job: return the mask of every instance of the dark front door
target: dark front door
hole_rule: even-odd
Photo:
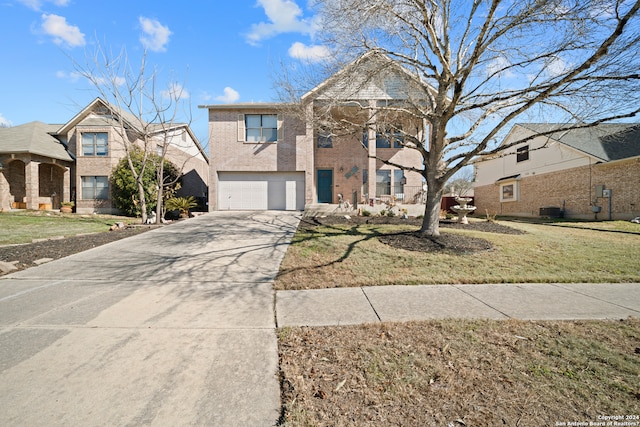
[[[332,186],[333,188],[333,170],[329,169],[318,169],[317,172],[317,181],[318,203],[332,203],[333,201]]]

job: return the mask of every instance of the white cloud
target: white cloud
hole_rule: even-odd
[[[190,98],[190,93],[180,84],[175,82],[171,84],[167,90],[161,92],[161,96],[164,98],[171,98],[175,100],[181,100]]]
[[[567,72],[571,66],[561,58],[556,56],[547,63],[546,69],[550,77],[556,77]]]
[[[56,71],[56,77],[60,79],[67,80],[73,83],[75,83],[82,79],[86,77],[87,81],[94,85],[105,87],[118,87],[122,86],[126,83],[126,79],[123,77],[117,76],[110,78],[95,75],[90,78],[88,76],[84,76],[82,73],[74,71],[69,73],[64,71]]]
[[[289,55],[294,58],[304,60],[311,62],[318,62],[322,61],[326,59],[330,56],[330,50],[326,46],[316,45],[312,45],[308,46],[300,42],[295,42],[288,50]]]
[[[53,14],[42,14],[42,30],[48,35],[52,36],[54,43],[61,45],[65,44],[70,47],[85,46],[85,40],[84,35],[77,26],[69,25],[64,17]]]
[[[139,20],[143,33],[140,37],[140,41],[145,48],[155,52],[162,52],[166,51],[166,46],[169,41],[169,38],[172,33],[167,26],[163,25],[157,20],[144,17],[140,17]]]
[[[237,91],[230,87],[225,87],[224,90],[224,94],[216,97],[215,99],[218,101],[225,103],[231,103],[235,102],[240,98],[240,94]]]
[[[56,77],[60,79],[68,80],[72,82],[76,82],[83,76],[78,72],[74,72],[68,73],[64,71],[57,71],[56,73]]]
[[[12,126],[12,122],[4,117],[0,112],[0,127],[10,127]]]
[[[494,59],[487,64],[486,72],[487,70],[487,75],[492,76],[495,74],[496,77],[509,78],[515,77],[515,75],[508,67],[512,64],[504,57],[501,56]]]
[[[19,0],[19,2],[30,8],[34,10],[39,11],[44,3],[52,3],[57,6],[63,7],[69,4],[70,0]]]
[[[251,31],[247,36],[247,41],[254,46],[262,40],[282,33],[295,32],[312,35],[317,31],[318,27],[317,19],[306,19],[302,17],[303,13],[302,9],[292,0],[258,0],[258,5],[262,7],[270,22],[262,22],[252,25]]]

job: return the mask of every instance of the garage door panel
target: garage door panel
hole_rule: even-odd
[[[223,210],[304,210],[304,173],[255,173],[219,172],[218,195],[218,209]]]

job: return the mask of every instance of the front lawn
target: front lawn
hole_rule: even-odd
[[[393,224],[364,223],[361,218],[340,222],[303,220],[283,261],[275,286],[280,290],[387,285],[437,284],[461,283],[578,282],[640,282],[640,224],[625,225],[626,232],[601,231],[590,229],[596,227],[603,228],[603,223],[557,224],[552,225],[499,220],[499,224],[525,233],[521,234],[508,234],[460,228],[441,228],[442,232],[461,239],[471,237],[488,241],[493,248],[470,253],[449,251],[415,251],[402,249],[382,242],[380,236],[416,230],[419,226],[396,220]],[[610,228],[619,228],[613,222]]]
[[[61,214],[56,212],[42,211],[18,211],[14,212],[0,212],[0,245],[30,243],[35,239],[40,239],[60,237],[69,237],[81,234],[109,231],[110,226],[117,222],[134,223],[140,219],[108,215],[91,215]]]

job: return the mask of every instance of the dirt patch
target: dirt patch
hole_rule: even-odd
[[[286,328],[279,331],[282,400],[284,405],[282,424],[290,426],[527,426],[582,425],[598,422],[600,415],[638,415],[640,411],[640,390],[637,379],[640,374],[640,320],[631,318],[621,321],[534,322],[516,321],[470,321],[456,320],[319,328]]]
[[[492,244],[484,239],[456,233],[449,233],[445,229],[454,229],[516,235],[524,232],[505,225],[487,221],[473,221],[468,224],[462,224],[451,221],[440,221],[441,235],[437,237],[423,235],[418,231],[411,231],[395,233],[379,234],[378,240],[393,247],[406,250],[421,252],[444,252],[458,254],[465,254],[492,249]],[[299,226],[299,230],[308,232],[319,226],[346,225],[361,225],[365,224],[378,225],[406,225],[420,227],[422,220],[418,218],[405,218],[380,216],[376,217],[359,217],[329,216],[324,217],[306,218],[302,220]]]
[[[53,260],[65,257],[80,252],[118,240],[136,235],[149,230],[152,226],[136,226],[119,230],[55,239],[51,239],[35,243],[3,246],[0,247],[0,261],[15,262],[16,270],[22,270],[36,265],[35,261],[47,258]]]

